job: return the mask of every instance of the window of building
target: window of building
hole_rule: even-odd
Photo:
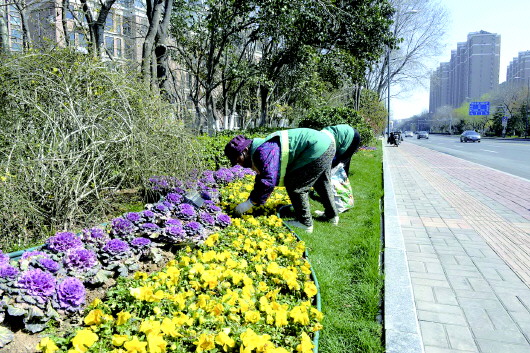
[[[78,41],[78,46],[83,48],[87,47],[87,43],[85,34],[83,33],[77,33]]]
[[[114,21],[113,14],[109,12],[106,18],[105,29],[107,31],[114,32]]]
[[[120,38],[116,38],[116,56],[121,57],[122,57],[122,40]]]
[[[115,55],[114,50],[114,39],[115,38],[106,36],[105,39],[105,43],[106,49],[109,55],[113,56]]]
[[[75,34],[76,33],[72,32],[70,33],[69,34],[69,38],[70,46],[75,46]]]
[[[66,19],[73,20],[75,17],[73,13],[72,13],[70,9],[67,9],[66,14]]]
[[[138,8],[145,8],[145,2],[142,0],[134,0],[134,6]]]
[[[131,36],[131,25],[129,20],[128,19],[124,19],[123,22],[122,31],[123,35],[127,36]]]
[[[119,34],[123,33],[122,32],[122,16],[118,15],[115,15],[115,32]]]

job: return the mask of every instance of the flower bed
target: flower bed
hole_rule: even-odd
[[[152,178],[153,188],[165,195],[157,204],[148,205],[143,212],[126,214],[113,220],[106,229],[96,227],[77,234],[62,231],[49,239],[42,249],[24,253],[18,263],[8,263],[4,255],[0,264],[1,308],[11,317],[21,317],[28,332],[40,332],[51,318],[57,320],[81,313],[85,306],[86,288],[97,286],[109,278],[119,276],[117,285],[108,291],[106,301],[94,300],[82,320],[86,326],[64,337],[44,338],[38,347],[45,352],[66,351],[71,352],[100,351],[130,352],[201,351],[286,352],[294,351],[312,352],[311,333],[320,330],[321,313],[312,306],[312,298],[317,292],[315,284],[310,279],[311,269],[304,257],[304,245],[282,225],[282,221],[273,215],[277,205],[286,203],[285,191],[276,192],[266,205],[253,210],[255,215],[233,220],[227,215],[237,203],[245,200],[252,187],[252,174],[241,168],[223,169],[205,172],[188,184],[170,178]],[[140,261],[157,261],[162,244],[187,244],[198,245],[178,250],[174,258],[162,270],[154,273],[137,272]],[[189,189],[202,195],[199,206],[189,196]],[[7,343],[10,334],[2,327],[0,342]]]

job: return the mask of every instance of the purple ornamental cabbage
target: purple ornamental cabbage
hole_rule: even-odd
[[[151,240],[143,237],[137,237],[131,241],[131,245],[135,247],[145,247],[150,245],[151,244]]]
[[[85,287],[82,282],[78,279],[73,277],[66,277],[57,287],[57,297],[59,305],[62,309],[72,310],[78,310],[84,304],[86,295],[86,291]]]
[[[203,183],[207,185],[212,185],[216,183],[214,175],[214,172],[210,170],[206,170],[208,171],[204,171],[200,180]]]
[[[182,226],[169,226],[165,228],[164,229],[162,235],[164,240],[165,239],[169,242],[178,243],[183,241],[187,239],[186,231],[184,230]]]
[[[81,239],[75,234],[71,232],[59,232],[54,236],[50,237],[46,242],[47,248],[55,252],[59,253],[64,252],[69,249],[78,248],[83,247],[83,243]]]
[[[208,212],[212,213],[216,213],[221,212],[221,208],[218,206],[213,202],[208,200],[209,201],[205,201],[203,206]]]
[[[56,281],[54,276],[50,273],[44,271],[40,269],[33,269],[23,272],[21,275],[18,283],[21,288],[25,289],[28,294],[42,298],[50,296],[55,292]]]
[[[170,218],[165,222],[165,226],[181,226],[184,224],[178,219]]]
[[[232,182],[234,179],[234,175],[232,171],[230,169],[226,168],[220,168],[220,169],[215,172],[214,171],[214,176],[218,184],[226,184]]]
[[[144,210],[139,213],[144,221],[148,221],[153,222],[156,216],[156,215],[153,211],[149,210]]]
[[[46,258],[42,258],[38,259],[38,263],[41,268],[52,273],[53,273],[57,272],[60,268],[60,264],[55,261],[49,258],[45,257]]]
[[[236,178],[240,179],[245,177],[247,175],[254,175],[256,174],[253,170],[249,168],[245,168],[239,165],[236,165],[231,168],[230,169]]]
[[[191,220],[195,218],[196,214],[195,210],[193,206],[187,203],[183,203],[178,206],[176,214],[177,216],[178,217],[184,220]]]
[[[89,250],[82,248],[77,249],[72,249],[67,251],[63,259],[63,263],[67,268],[80,271],[81,270],[87,270],[93,268],[97,263],[97,257],[95,251]]]
[[[134,212],[130,212],[126,214],[125,213],[125,218],[130,221],[134,223],[139,223],[142,217],[141,217],[140,213]]]
[[[183,200],[183,196],[180,194],[176,193],[172,192],[174,193],[170,193],[166,196],[166,200],[172,204],[176,205],[181,203]]]
[[[201,212],[199,215],[199,217],[200,223],[207,227],[212,227],[215,225],[216,221],[214,217],[210,214],[206,212]]]
[[[224,227],[226,227],[230,225],[231,223],[231,219],[228,215],[224,214],[220,213],[222,214],[218,214],[216,218],[216,222],[219,226]]]
[[[87,229],[83,229],[82,234],[82,239],[84,242],[89,244],[100,243],[107,240],[108,236],[107,232],[103,229],[96,227],[92,227],[94,228]]]
[[[10,259],[8,254],[4,254],[0,249],[0,266],[9,264]]]
[[[44,257],[48,258],[49,256],[48,254],[42,251],[34,250],[32,251],[25,251],[21,256],[20,260],[24,260],[29,259],[33,257]]]
[[[120,255],[127,252],[129,250],[129,246],[126,242],[119,239],[113,239],[109,241],[108,241],[103,248],[103,252],[104,251],[112,255]]]
[[[165,204],[161,203],[158,203],[154,205],[154,211],[160,213],[165,214],[169,209]]]
[[[201,234],[201,233],[203,229],[202,225],[198,222],[192,221],[193,222],[188,222],[183,228],[188,236],[193,236]]]
[[[133,223],[129,220],[124,218],[119,217],[112,220],[112,230],[115,234],[122,235],[128,235],[132,233],[135,229],[135,227]]]
[[[16,277],[18,275],[19,271],[18,269],[12,266],[7,264],[4,264],[0,266],[0,278],[7,278],[12,279]]]

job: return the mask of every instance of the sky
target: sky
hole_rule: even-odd
[[[443,52],[436,61],[431,64],[431,70],[435,70],[441,62],[450,62],[451,50],[455,50],[458,42],[466,42],[468,33],[482,30],[501,35],[500,56],[500,68],[499,81],[504,82],[506,78],[506,70],[508,65],[519,52],[530,50],[530,0],[506,0],[498,2],[479,0],[440,0],[441,4],[447,9],[450,22],[446,29],[446,36],[442,39],[444,46]],[[429,79],[428,74],[425,79],[425,88],[418,85],[418,88],[406,95],[391,98],[391,119],[402,119],[410,117],[428,110],[429,106]]]

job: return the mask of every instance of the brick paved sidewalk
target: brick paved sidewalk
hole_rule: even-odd
[[[530,181],[409,143],[403,143],[398,148],[384,145],[385,206],[385,328],[387,352],[411,352],[444,353],[455,352],[530,353]]]

